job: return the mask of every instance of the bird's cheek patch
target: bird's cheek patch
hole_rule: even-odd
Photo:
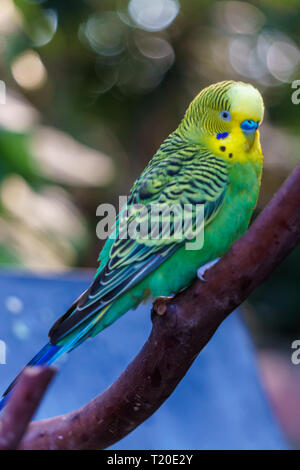
[[[228,137],[229,133],[227,132],[223,132],[225,133],[219,133],[217,134],[217,138],[218,140],[222,139],[226,139],[224,138]]]

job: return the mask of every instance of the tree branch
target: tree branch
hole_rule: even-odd
[[[280,262],[290,253],[300,240],[300,164],[244,236],[236,242],[226,256],[206,273],[207,282],[195,281],[191,287],[176,296],[168,303],[165,315],[161,316],[153,314],[153,327],[149,338],[140,352],[116,381],[104,392],[82,408],[66,415],[32,423],[22,443],[22,449],[103,449],[120,440],[153,414],[170,395],[183,377],[201,350],[207,343],[223,320],[248,297],[250,293],[266,279]]]
[[[52,368],[38,367],[33,368],[25,368],[20,375],[17,381],[16,387],[9,398],[0,421],[0,450],[13,450],[17,449],[30,421],[34,414],[44,394],[56,371]]]

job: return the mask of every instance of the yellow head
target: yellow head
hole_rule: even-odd
[[[230,111],[232,115],[232,120],[237,122],[241,127],[243,129],[242,125],[244,121],[251,121],[258,125],[262,122],[264,113],[264,106],[262,97],[259,91],[254,87],[250,84],[248,84],[241,82],[236,82],[231,85],[228,91],[228,97],[230,104]]]
[[[210,86],[201,91],[190,105],[182,122],[181,127],[186,136],[191,140],[195,142],[205,142],[215,154],[221,154],[223,158],[233,161],[241,161],[247,158],[255,157],[255,152],[260,153],[259,135],[258,128],[263,119],[264,111],[264,106],[262,96],[256,88],[249,84],[241,82],[225,81]],[[247,156],[247,153],[252,154]]]

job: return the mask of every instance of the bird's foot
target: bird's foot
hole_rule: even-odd
[[[204,282],[206,282],[205,278],[204,277],[205,272],[208,270],[222,258],[217,258],[213,260],[200,267],[197,272],[197,275],[200,280]]]
[[[153,303],[153,311],[159,315],[160,316],[164,315],[166,311],[167,307],[166,303],[167,304],[173,297],[171,296],[166,297],[160,296],[156,298]]]

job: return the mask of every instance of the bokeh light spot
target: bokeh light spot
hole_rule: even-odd
[[[1,0],[1,4],[0,25],[0,33],[3,33],[7,34],[12,33],[17,30],[22,23],[22,19],[20,14],[18,10],[14,4],[13,0]]]
[[[11,67],[13,76],[15,80],[21,87],[29,90],[33,90],[41,88],[45,83],[47,79],[47,72],[42,62],[38,53],[32,50],[27,50],[15,59]]]
[[[178,14],[181,6],[177,0],[153,0],[150,2],[147,0],[131,0],[129,4],[128,9],[130,15],[136,24],[139,27],[148,31],[158,31],[167,28],[174,20]]]
[[[58,24],[58,16],[56,11],[52,9],[43,10],[43,14],[30,25],[30,29],[28,29],[28,33],[30,37],[36,46],[43,46],[49,43],[53,38],[56,32]]]
[[[297,47],[290,42],[284,41],[275,41],[271,46],[268,51],[267,58],[267,64],[270,71],[273,76],[278,80],[284,82],[288,82],[292,77],[294,71],[299,64],[299,51]]]
[[[85,34],[92,49],[99,54],[105,55],[109,56],[119,54],[122,50],[124,46],[124,26],[117,14],[113,12],[107,12],[100,15],[94,15],[89,18],[85,26]]]
[[[23,304],[22,300],[18,297],[14,296],[10,296],[6,298],[5,305],[8,311],[13,314],[20,314],[23,309]]]
[[[266,20],[265,15],[255,6],[247,2],[233,1],[227,1],[223,2],[217,2],[216,7],[216,15],[218,24],[232,33],[245,34],[255,34],[261,30]]]
[[[17,320],[13,323],[12,327],[13,333],[17,338],[21,340],[25,340],[29,339],[30,335],[30,330],[28,326],[22,321],[21,320]]]

